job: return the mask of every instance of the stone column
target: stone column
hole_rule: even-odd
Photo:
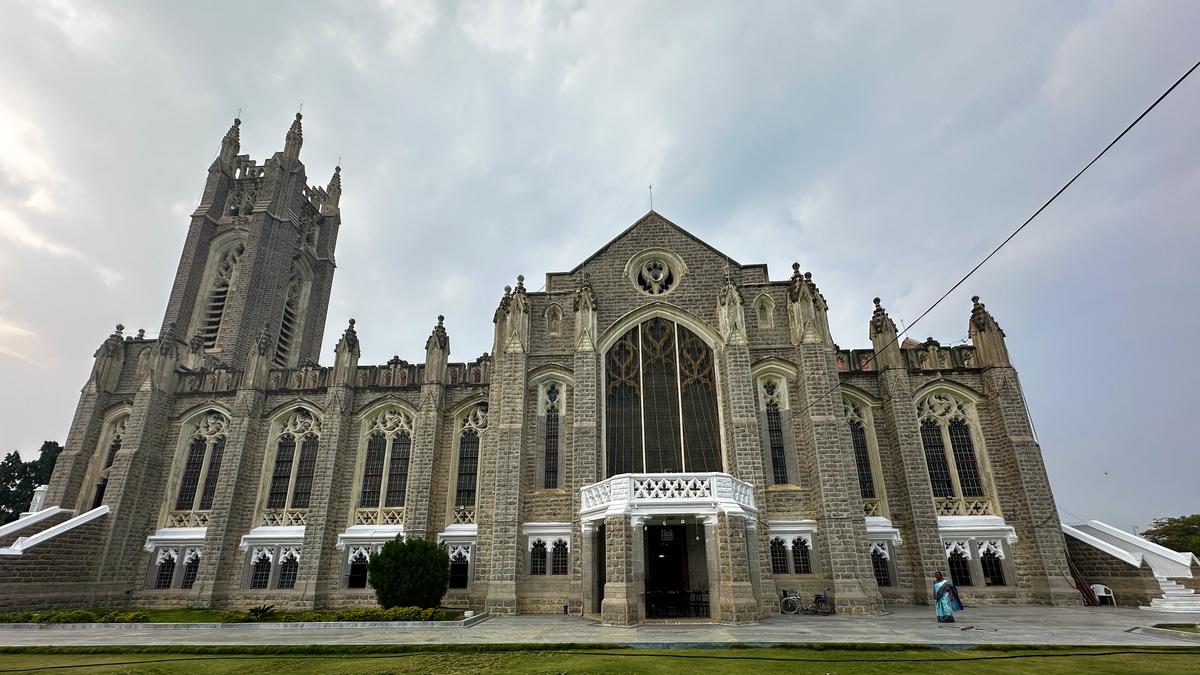
[[[335,350],[335,364],[330,374],[325,406],[322,412],[321,433],[314,473],[296,586],[300,592],[301,604],[307,607],[322,606],[332,590],[340,587],[341,555],[335,548],[337,535],[348,526],[352,479],[355,463],[355,445],[350,437],[354,396],[354,385],[360,349],[352,318]]]
[[[495,614],[514,614],[516,610],[516,580],[523,556],[523,543],[520,536],[520,477],[522,462],[522,431],[524,422],[529,331],[529,307],[522,276],[519,276],[509,304],[505,325],[507,338],[503,356],[494,372],[493,381],[500,380],[501,388],[497,407],[489,409],[488,436],[492,456],[488,462],[494,466],[494,472],[488,479],[493,485],[488,539],[489,579],[485,610]]]
[[[426,357],[419,408],[414,423],[409,470],[409,488],[406,492],[405,505],[405,536],[432,539],[437,532],[430,522],[430,500],[428,495],[433,494],[432,480],[435,451],[438,446],[441,419],[445,393],[445,379],[450,343],[448,335],[443,325],[444,317],[439,315],[437,324],[426,343]],[[476,557],[476,552],[472,552],[472,558]]]
[[[115,388],[125,362],[125,350],[122,325],[118,324],[115,331],[101,345],[96,352],[93,368],[82,390],[63,450],[58,457],[50,479],[43,507],[57,506],[74,510],[79,500],[86,498],[80,493],[92,488],[83,484],[94,455],[102,428],[104,410],[112,403],[112,393]],[[84,510],[91,504],[83,504]]]
[[[142,549],[146,537],[152,532],[164,496],[165,486],[162,478],[169,470],[169,453],[164,453],[168,421],[174,405],[180,355],[185,346],[168,330],[155,344],[152,351],[139,365],[140,384],[134,400],[122,446],[111,469],[103,503],[111,509],[106,519],[108,536],[98,569],[99,579],[114,586],[114,590],[139,588],[144,583],[147,555]]]
[[[718,586],[719,598],[713,606],[717,610],[719,619],[722,623],[735,624],[751,623],[758,620],[760,613],[759,603],[755,597],[751,576],[750,542],[748,538],[756,535],[747,528],[747,517],[719,512],[717,516],[716,532],[720,574]]]
[[[605,517],[605,563],[606,569],[604,595],[601,605],[601,618],[603,623],[615,625],[635,625],[641,617],[639,595],[644,595],[644,584],[637,584],[637,571],[642,565],[639,554],[644,547],[639,540],[643,535],[640,528],[634,526],[625,515],[613,515]]]
[[[256,525],[252,520],[257,505],[259,482],[264,450],[260,432],[265,396],[265,388],[270,366],[272,341],[265,331],[260,336],[256,349],[252,350],[233,404],[232,416],[226,430],[226,439],[196,581],[193,587],[193,602],[198,606],[216,606],[237,590],[240,582],[242,563],[239,547],[241,537]]]
[[[572,404],[572,474],[565,479],[572,496],[572,537],[575,542],[589,542],[590,532],[581,526],[579,515],[581,507],[581,487],[601,480],[601,447],[599,435],[599,398],[603,393],[600,388],[600,357],[596,350],[595,338],[596,330],[595,299],[589,279],[585,277],[573,300],[576,314],[576,350],[574,356]],[[592,562],[590,546],[572,546],[571,565],[570,612],[590,613],[591,608],[582,606],[591,595]]]
[[[975,349],[976,365],[983,368],[984,401],[980,413],[986,422],[983,430],[991,463],[1001,470],[994,473],[1001,511],[1007,523],[1014,526],[1019,538],[1013,546],[1018,583],[1027,583],[1037,600],[1055,605],[1079,605],[1082,601],[1079,593],[1071,584],[1064,539],[1039,444],[1035,439],[1016,371],[1011,365],[1002,330],[976,295],[969,325],[969,334]]]
[[[797,265],[793,265],[794,273],[788,295],[790,329],[799,368],[798,389],[800,395],[799,406],[793,406],[814,457],[818,535],[822,544],[815,551],[834,591],[838,613],[878,612],[882,601],[870,564],[865,524],[856,477],[856,466],[848,428],[844,416],[833,344],[829,334],[825,302],[808,274],[801,276]]]
[[[945,553],[941,540],[911,384],[898,346],[896,328],[876,297],[876,308],[870,323],[870,336],[875,352],[875,362],[892,455],[890,463],[899,473],[903,494],[888,495],[893,523],[900,531],[905,545],[896,551],[900,570],[908,576],[912,587],[912,601],[918,604],[930,604],[932,599],[927,587],[932,583],[934,573],[945,568]]]

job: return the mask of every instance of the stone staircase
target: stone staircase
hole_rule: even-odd
[[[1156,575],[1156,579],[1162,591],[1162,596],[1151,599],[1150,606],[1141,607],[1143,609],[1166,612],[1177,612],[1200,613],[1200,596],[1194,589],[1188,588],[1169,578]]]

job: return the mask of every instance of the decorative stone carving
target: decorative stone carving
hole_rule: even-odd
[[[584,272],[582,281],[574,296],[573,307],[575,314],[575,335],[577,351],[593,351],[595,347],[595,341],[597,333],[596,301],[589,274]]]
[[[959,540],[943,541],[947,560],[955,554],[959,554],[966,559],[972,559],[971,550],[967,541]]]
[[[732,279],[728,268],[726,268],[724,284],[718,293],[717,310],[718,325],[720,333],[727,344],[744,345],[747,341],[742,293]]]
[[[882,558],[886,560],[890,559],[890,553],[886,542],[874,541],[870,542],[868,555],[872,555],[879,554]]]

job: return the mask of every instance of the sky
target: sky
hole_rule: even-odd
[[[842,348],[865,347],[874,295],[904,328],[1029,215],[1199,58],[1200,2],[943,3],[527,2],[88,2],[11,0],[0,30],[0,448],[32,457],[44,439],[63,441],[96,348],[118,323],[157,332],[189,220],[222,136],[240,109],[242,150],[261,162],[280,149],[294,113],[304,105],[304,160],[311,183],[325,185],[340,157],[344,187],[337,270],[321,361],[327,364],[347,318],[356,317],[364,364],[423,359],[423,344],[438,314],[445,314],[454,360],[470,360],[490,348],[492,313],[504,286],[523,273],[537,291],[545,272],[569,269],[648,211],[652,183],[655,209],[742,263],[767,263],[773,279],[787,279],[794,260],[811,273],[829,302],[833,336]],[[1200,73],[1189,79],[1016,239],[912,330],[911,338],[954,344],[966,338],[971,295],[979,293],[1008,335],[1062,516],[1141,528],[1157,517],[1199,512],[1200,447],[1191,429],[1197,368],[1200,226]]]

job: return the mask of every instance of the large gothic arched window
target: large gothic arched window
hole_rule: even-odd
[[[714,359],[713,352],[706,343],[689,330],[667,319],[653,318],[631,329],[610,348],[606,356],[606,432],[607,474],[721,471],[721,465]]]
[[[187,430],[190,434],[186,442],[180,479],[176,489],[171,522],[172,526],[195,526],[200,525],[189,516],[189,512],[210,510],[212,507],[226,439],[226,431],[229,421],[221,412],[209,411],[203,415]]]
[[[917,405],[923,447],[934,497],[944,501],[938,504],[939,515],[991,515],[995,505],[986,498],[988,494],[986,473],[977,454],[974,431],[976,422],[974,407],[971,401],[952,392],[944,390],[931,393],[921,399]]]
[[[366,431],[366,444],[363,458],[357,508],[355,512],[355,523],[361,525],[395,525],[402,522],[409,468],[413,422],[410,416],[397,407],[388,407],[367,419],[364,424]]]
[[[209,349],[215,347],[228,296],[236,276],[240,259],[245,249],[244,244],[239,242],[224,254],[216,268],[209,293],[203,308],[199,331],[205,347]]]

